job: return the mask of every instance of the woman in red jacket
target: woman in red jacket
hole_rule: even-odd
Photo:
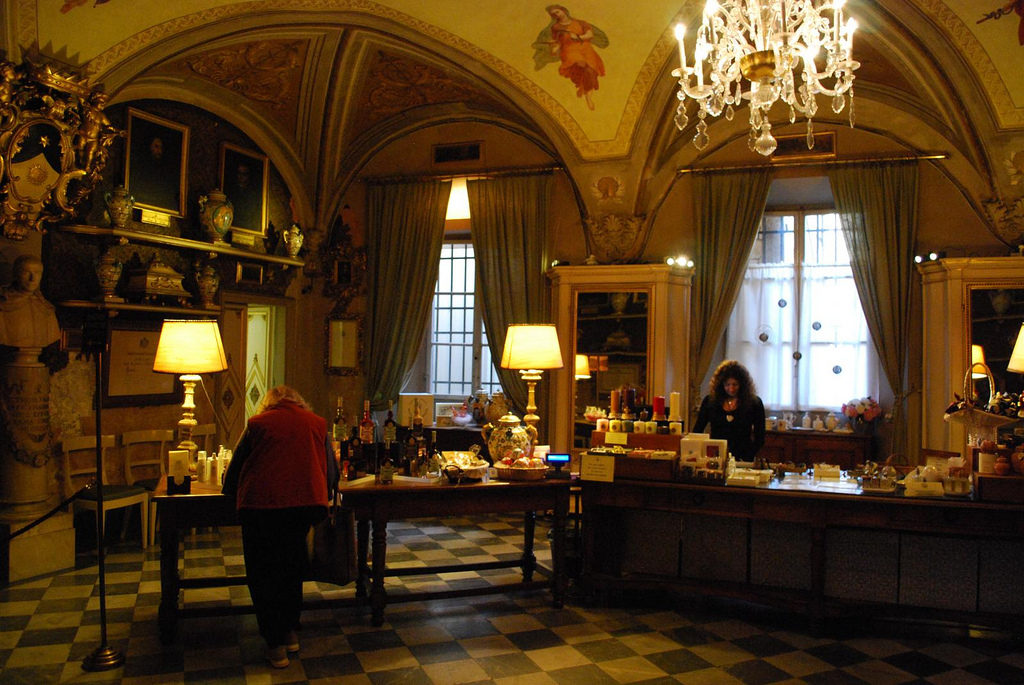
[[[327,515],[328,485],[337,483],[337,473],[333,458],[328,459],[326,420],[313,412],[298,392],[286,385],[267,390],[256,415],[250,418],[235,450],[224,480],[223,493],[235,496],[242,533],[247,580],[260,631],[267,644],[266,657],[275,668],[283,668],[289,665],[288,653],[299,650],[297,633],[302,601],[302,584],[308,562],[306,540],[310,526]]]

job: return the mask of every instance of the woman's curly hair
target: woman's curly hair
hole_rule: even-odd
[[[735,379],[739,382],[738,400],[741,405],[747,405],[756,394],[756,388],[748,370],[739,362],[735,360],[725,360],[716,368],[709,382],[709,392],[712,398],[720,402],[724,401],[727,397],[724,387],[726,380]]]

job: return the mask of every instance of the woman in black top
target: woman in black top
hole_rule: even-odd
[[[699,410],[695,428],[696,433],[702,432],[710,425],[710,438],[727,440],[729,452],[738,460],[753,461],[765,440],[765,413],[762,401],[756,394],[756,389],[748,371],[742,364],[734,360],[725,360],[717,367],[710,381],[708,395],[704,397]]]

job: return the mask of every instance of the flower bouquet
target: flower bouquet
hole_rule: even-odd
[[[867,432],[882,413],[880,405],[871,396],[858,399],[853,399],[842,405],[841,411],[847,418],[851,429],[857,432]]]

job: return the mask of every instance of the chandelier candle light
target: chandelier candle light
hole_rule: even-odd
[[[817,111],[816,95],[821,94],[832,97],[832,110],[838,115],[844,108],[849,94],[849,125],[854,126],[853,89],[854,71],[861,65],[852,59],[852,39],[858,23],[851,17],[844,22],[843,0],[709,0],[703,10],[702,22],[697,30],[693,66],[688,66],[684,38],[687,28],[682,24],[676,24],[675,35],[679,45],[681,67],[671,73],[679,81],[678,106],[674,122],[681,131],[687,126],[686,98],[694,99],[699,106],[694,145],[701,151],[708,143],[706,116],[733,118],[734,108],[749,100],[749,148],[765,156],[771,155],[777,147],[768,116],[771,106],[780,99],[789,106],[789,122],[794,123],[798,114],[807,118],[807,145],[813,149],[813,118]],[[817,62],[823,54],[824,68],[819,71]],[[743,89],[744,78],[749,82],[748,90]]]

